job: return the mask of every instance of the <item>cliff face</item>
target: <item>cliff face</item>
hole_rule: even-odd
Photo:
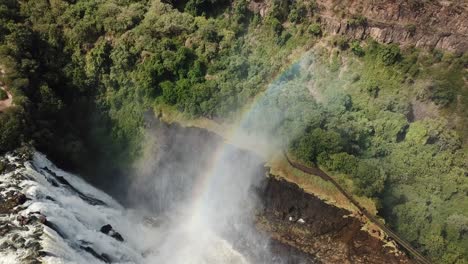
[[[343,1],[331,0],[317,0],[314,14],[319,18],[324,33],[335,35],[335,34],[344,35],[358,39],[365,39],[370,37],[382,43],[397,43],[403,46],[413,46],[431,49],[435,48],[453,52],[464,52],[468,50],[468,3],[464,1],[414,1],[392,0],[388,1],[378,0],[369,1],[363,0],[347,0]],[[251,2],[250,8],[264,16],[268,11],[270,0],[259,0]],[[364,17],[367,22],[353,26],[348,22],[355,16]]]
[[[268,232],[277,240],[313,255],[323,263],[337,264],[366,263],[414,263],[405,255],[363,230],[363,224],[348,211],[328,205],[313,195],[306,193],[295,184],[269,177],[266,188],[262,190],[262,201],[264,205],[264,210],[259,216],[259,227]]]

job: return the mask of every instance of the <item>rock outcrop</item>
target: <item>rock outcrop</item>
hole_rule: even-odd
[[[378,1],[350,0],[341,1],[331,0],[317,0],[314,14],[319,20],[325,33],[333,35],[343,35],[357,39],[365,39],[370,37],[382,43],[396,43],[402,46],[413,46],[431,49],[435,48],[453,52],[466,52],[468,48],[468,3],[463,1],[406,1],[400,0],[388,1],[376,0]],[[253,0],[250,5],[251,10],[263,16],[267,14],[270,4],[270,0]],[[356,16],[362,19],[357,23],[350,23]]]

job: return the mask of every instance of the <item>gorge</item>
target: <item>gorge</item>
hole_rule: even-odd
[[[9,214],[1,222],[2,238],[0,242],[3,262],[39,263],[39,259],[48,263],[152,263],[160,261],[174,263],[367,263],[414,263],[393,246],[384,246],[382,241],[361,230],[363,223],[352,216],[351,212],[328,205],[316,197],[305,193],[296,185],[272,176],[266,177],[268,170],[257,156],[251,153],[228,146],[217,135],[195,128],[185,128],[175,124],[169,125],[155,120],[150,129],[160,143],[154,146],[145,158],[143,170],[125,179],[113,179],[112,182],[123,181],[130,186],[127,194],[111,190],[127,207],[120,206],[114,199],[83,181],[77,176],[58,169],[40,153],[24,151],[2,157],[3,172],[0,180],[2,189],[2,214]],[[197,209],[192,208],[197,199],[197,181],[202,180],[213,158],[214,152],[221,145],[229,149],[223,169],[215,172],[217,178],[216,187],[205,194],[205,199]],[[241,186],[235,184],[240,177],[252,178],[251,183]],[[105,230],[105,225],[110,225],[110,230]]]
[[[466,1],[418,0],[293,0],[0,0],[0,263],[285,263],[407,263],[468,264],[468,5]]]

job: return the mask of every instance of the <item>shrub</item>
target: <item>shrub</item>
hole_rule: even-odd
[[[8,151],[17,147],[20,145],[22,138],[22,134],[24,126],[23,122],[24,116],[22,112],[16,108],[11,108],[0,114],[0,153],[3,152]]]
[[[285,31],[278,37],[277,42],[277,43],[279,46],[283,46],[292,36],[289,32]]]
[[[270,18],[269,21],[270,25],[274,32],[278,35],[280,35],[283,30],[283,27],[280,21],[276,18]]]
[[[383,63],[387,66],[394,64],[400,60],[401,58],[400,48],[395,44],[391,44],[385,47],[380,51],[380,55]]]
[[[322,34],[321,25],[318,23],[312,23],[308,28],[308,33],[314,36],[320,36]]]
[[[333,154],[329,155],[328,158],[324,159],[319,159],[319,164],[324,166],[329,170],[337,172],[340,172],[353,175],[356,171],[358,163],[358,158],[345,152],[339,152],[341,153]]]
[[[367,18],[361,15],[353,15],[352,18],[349,19],[347,23],[350,27],[354,27],[363,26],[367,25]]]
[[[362,160],[358,165],[355,173],[353,176],[353,181],[357,186],[356,193],[359,195],[364,195],[370,197],[374,197],[380,194],[383,190],[386,177],[382,169],[377,162],[365,160]]]
[[[295,23],[299,23],[303,22],[307,14],[307,10],[304,6],[300,5],[298,6],[296,6],[292,9],[291,10],[288,17],[291,22]]]
[[[436,82],[434,83],[428,87],[429,97],[430,99],[440,106],[443,107],[449,104],[455,100],[456,94],[455,90],[444,82]]]
[[[416,26],[413,24],[407,24],[405,27],[405,29],[409,32],[411,36],[415,34],[416,30]]]
[[[322,154],[331,154],[336,153],[341,151],[342,147],[342,141],[340,136],[337,132],[323,130],[318,128],[304,134],[299,138],[293,142],[291,146],[291,150],[294,155],[300,159],[304,161],[309,163],[313,163],[317,162],[317,158]]]
[[[364,56],[365,53],[363,48],[360,45],[359,41],[353,41],[351,44],[351,50],[355,55],[360,56],[358,57]]]
[[[0,100],[4,100],[8,99],[8,96],[6,92],[2,89],[0,89]]]
[[[349,46],[347,38],[343,36],[336,36],[333,40],[333,45],[337,47],[341,50],[346,50]]]

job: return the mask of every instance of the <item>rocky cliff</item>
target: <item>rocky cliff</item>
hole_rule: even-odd
[[[359,0],[347,0],[343,1],[331,0],[317,0],[315,6],[313,14],[309,13],[310,16],[314,16],[321,23],[324,33],[334,35],[343,35],[357,39],[365,39],[370,37],[382,43],[397,43],[403,46],[413,46],[431,49],[435,48],[453,52],[464,52],[468,50],[468,1],[427,1],[417,0],[409,1],[397,0],[389,1],[375,0],[371,1]],[[253,0],[250,4],[250,9],[262,15],[267,15],[272,0]],[[305,0],[305,4],[311,4],[311,0]]]

